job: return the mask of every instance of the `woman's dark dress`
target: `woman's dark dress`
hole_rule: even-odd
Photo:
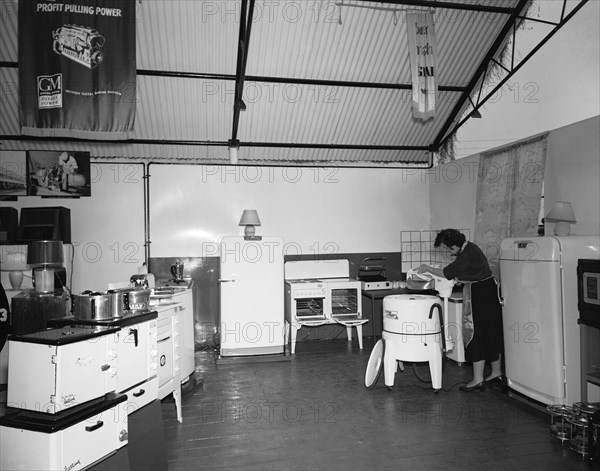
[[[497,293],[497,286],[488,263],[487,259],[479,247],[471,242],[467,242],[454,261],[443,269],[446,279],[456,278],[460,281],[471,282],[472,310],[474,329],[474,336],[465,348],[465,361],[473,362],[483,360],[491,362],[497,360],[503,351],[503,335],[502,310]]]

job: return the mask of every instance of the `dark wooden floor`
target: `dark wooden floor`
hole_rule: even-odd
[[[201,379],[201,385],[183,396],[183,424],[177,423],[174,403],[166,400],[162,403],[169,466],[169,470],[362,470],[366,469],[393,470],[588,470],[592,465],[549,434],[550,418],[544,413],[509,396],[499,387],[488,388],[483,392],[463,393],[458,390],[459,382],[470,380],[470,366],[459,366],[449,359],[444,365],[443,390],[435,394],[427,382],[429,375],[427,364],[407,365],[404,372],[396,374],[394,386],[390,392],[384,385],[383,374],[373,389],[365,389],[364,373],[373,342],[366,338],[363,352],[344,339],[298,343],[296,356],[280,361],[216,361],[213,352],[197,352],[197,377]]]

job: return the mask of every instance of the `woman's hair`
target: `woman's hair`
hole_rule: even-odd
[[[466,238],[464,234],[455,229],[444,229],[437,234],[434,244],[434,247],[438,247],[443,244],[448,247],[456,246],[458,247],[462,247],[466,240]]]

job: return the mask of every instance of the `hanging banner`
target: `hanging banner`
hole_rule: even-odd
[[[84,0],[65,3],[55,0],[19,1],[19,72],[21,131],[24,135],[47,137],[53,136],[89,139],[128,139],[134,127],[136,94],[136,35],[135,0]]]
[[[408,12],[406,17],[413,97],[412,104],[413,118],[427,120],[434,117],[437,91],[437,82],[436,77],[437,73],[436,64],[437,47],[434,26],[433,12]]]

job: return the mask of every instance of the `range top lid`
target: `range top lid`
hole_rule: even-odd
[[[85,340],[119,331],[121,327],[111,326],[85,325],[70,325],[57,328],[52,328],[37,332],[14,336],[9,336],[9,341],[17,341],[53,345],[63,345],[71,343],[78,342]]]
[[[349,261],[345,259],[338,259],[334,260],[313,260],[291,261],[286,262],[284,266],[284,275],[286,280],[318,279],[338,277],[348,277],[350,272],[349,269]]]

